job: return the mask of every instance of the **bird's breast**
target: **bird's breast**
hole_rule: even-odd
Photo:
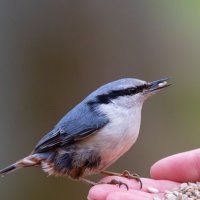
[[[141,118],[141,109],[125,110],[127,109],[123,110],[120,110],[119,113],[115,112],[109,113],[110,115],[109,117],[110,121],[107,125],[96,134],[96,141],[100,147],[101,155],[102,159],[101,166],[102,168],[106,168],[114,162],[121,156],[130,149],[130,148],[136,141],[139,133]]]

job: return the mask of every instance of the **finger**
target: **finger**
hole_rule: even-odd
[[[127,191],[117,192],[113,192],[108,195],[106,199],[107,200],[153,200],[153,194],[151,194],[135,190],[131,190],[133,191]],[[159,197],[163,197],[163,195],[159,195]]]
[[[126,189],[121,187],[121,188],[114,185],[104,184],[98,184],[100,185],[93,186],[89,191],[88,196],[88,200],[106,200],[107,196],[114,191],[125,191]]]
[[[105,199],[108,200],[134,200],[135,199],[131,194],[120,192],[114,192],[110,194],[109,194],[107,198]],[[142,199],[137,197],[138,200],[142,200]]]
[[[165,190],[169,190],[177,187],[181,184],[175,182],[169,181],[155,180],[143,178],[141,179],[143,184],[142,190],[140,190],[140,185],[137,181],[128,179],[126,178],[116,176],[112,176],[110,177],[106,177],[99,182],[105,182],[103,183],[109,182],[113,179],[120,181],[126,184],[129,188],[129,190],[127,191],[126,187],[122,185],[120,188],[118,185],[102,184],[97,185],[91,188],[88,195],[88,199],[91,200],[95,199],[96,200],[105,200],[110,193],[114,192],[131,192],[134,188],[134,194],[136,190],[139,190],[139,192],[146,192],[150,194],[149,187],[157,188],[158,192],[164,192]]]
[[[134,198],[131,194],[120,192],[114,192],[110,194],[109,194],[107,198],[105,199],[108,200],[133,200]],[[139,198],[138,200],[140,200]]]
[[[164,196],[162,192],[162,194],[153,194],[142,191],[135,190],[129,189],[128,191],[125,189],[120,189],[122,188],[111,186],[113,185],[101,184],[103,185],[98,185],[91,188],[88,195],[88,200],[113,200],[111,199],[118,200],[130,200],[128,199],[135,200],[145,200],[151,199],[152,200],[154,196],[159,196],[160,198]]]
[[[103,183],[109,182],[114,179],[121,182],[126,184],[127,185],[129,189],[133,189],[141,190],[147,192],[149,192],[149,187],[155,188],[160,192],[164,192],[165,190],[169,190],[177,187],[181,184],[179,183],[167,180],[157,180],[145,178],[141,178],[142,184],[142,188],[140,189],[140,183],[134,179],[130,179],[122,177],[114,176],[109,176],[104,178],[99,182],[105,182]],[[115,187],[119,187],[118,188],[120,187],[116,185]]]
[[[151,177],[155,179],[159,179],[170,180],[180,182],[195,182],[200,180],[200,149],[190,151],[186,152],[177,154],[163,159],[154,164],[151,168]]]

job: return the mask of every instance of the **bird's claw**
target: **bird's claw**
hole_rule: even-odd
[[[125,186],[127,190],[129,189],[128,185],[125,183],[124,182],[113,179],[111,181],[106,183],[106,184],[119,185],[120,188],[123,184]]]
[[[142,189],[142,182],[139,175],[135,173],[131,174],[128,170],[126,170],[122,173],[118,173],[107,171],[103,171],[105,170],[101,171],[101,173],[107,176],[117,176],[124,177],[130,179],[134,179],[140,183],[140,189]]]
[[[140,184],[140,189],[142,189],[142,182],[139,175],[135,173],[131,174],[128,170],[124,170],[124,171],[121,175],[121,176],[129,179],[133,179],[137,180]]]

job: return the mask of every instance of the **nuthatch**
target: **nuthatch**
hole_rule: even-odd
[[[116,161],[121,156],[130,149],[131,146],[136,142],[139,132],[141,120],[141,112],[144,101],[150,96],[159,90],[170,85],[167,83],[168,77],[157,81],[149,82],[131,78],[126,78],[120,80],[114,81],[102,86],[93,92],[77,105],[62,118],[55,127],[40,140],[30,155],[22,159],[0,171],[0,175],[5,175],[10,172],[24,167],[35,166],[39,166],[50,175],[54,175],[67,176],[73,179],[81,180],[88,183],[93,183],[93,182],[85,178],[86,176],[99,173],[111,175],[117,175],[115,173],[104,171],[104,170]]]

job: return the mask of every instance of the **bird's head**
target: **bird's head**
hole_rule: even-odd
[[[119,106],[122,107],[133,108],[131,107],[137,106],[141,107],[143,103],[146,99],[162,89],[168,87],[170,84],[167,83],[168,78],[164,78],[156,81],[151,82],[147,82],[142,80],[130,78],[124,78],[126,79],[122,79],[108,83],[108,84],[104,85],[91,94],[89,104],[94,105],[110,105],[114,104]]]

